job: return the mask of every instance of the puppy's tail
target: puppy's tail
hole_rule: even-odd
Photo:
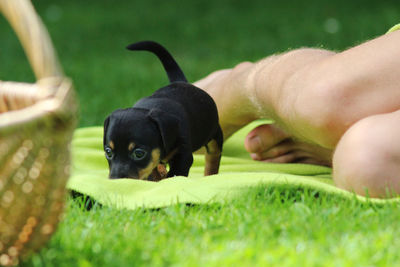
[[[143,42],[138,42],[127,46],[127,50],[142,50],[149,51],[155,54],[159,58],[163,65],[167,73],[170,83],[179,81],[188,82],[184,74],[176,62],[168,51],[164,47],[157,43],[152,41],[141,41]]]

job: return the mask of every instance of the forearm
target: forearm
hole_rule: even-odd
[[[224,135],[224,140],[240,128],[252,121],[261,118],[268,118],[267,106],[260,106],[260,102],[255,91],[255,82],[257,79],[256,75],[265,75],[268,70],[268,66],[278,57],[274,56],[270,56],[256,63],[246,62],[241,63],[231,69],[220,70],[212,73],[203,79],[193,84],[208,92],[213,98],[216,103],[218,109],[220,122]]]
[[[257,119],[257,115],[251,98],[252,95],[249,88],[249,72],[253,67],[255,63],[244,62],[231,69],[220,70],[212,73],[203,79],[195,83],[194,84],[208,92],[213,97],[218,109],[220,124],[224,134],[224,139],[228,138],[228,137],[243,126],[255,119]]]
[[[330,53],[322,50],[310,49],[299,49],[282,54],[270,56],[255,63],[245,62],[238,65],[231,69],[221,70],[213,73],[195,84],[209,93],[216,102],[220,118],[220,122],[224,135],[225,139],[243,126],[254,120],[261,118],[271,118],[279,121],[279,112],[281,104],[282,95],[286,91],[287,83],[294,74],[300,69],[317,58],[315,54],[326,53]]]

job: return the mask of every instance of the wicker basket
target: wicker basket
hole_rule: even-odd
[[[76,115],[77,105],[70,80],[65,78],[59,65],[49,37],[29,0],[0,0],[0,9],[16,32],[25,51],[37,79],[36,84],[30,84],[0,81],[0,265],[15,265],[22,259],[41,247],[50,237],[54,231],[62,213],[65,196],[65,185],[69,176],[70,162],[69,146],[76,121]]]

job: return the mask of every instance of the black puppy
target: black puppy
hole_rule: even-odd
[[[110,171],[109,178],[131,178],[157,180],[165,178],[159,171],[161,164],[169,164],[168,177],[177,176],[187,176],[193,161],[192,153],[202,147],[206,146],[206,153],[205,176],[218,173],[223,141],[223,136],[218,120],[218,114],[215,102],[206,92],[188,83],[181,69],[166,49],[156,42],[146,41],[128,45],[127,50],[145,50],[154,53],[161,61],[167,73],[170,83],[169,85],[158,90],[150,96],[141,99],[131,108],[115,110],[104,122],[104,148]]]

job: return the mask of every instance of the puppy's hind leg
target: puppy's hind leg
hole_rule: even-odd
[[[220,129],[219,125],[216,133],[212,140],[206,145],[205,163],[205,167],[204,174],[206,176],[216,174],[218,173],[219,169],[220,162],[222,150],[223,140],[223,136],[221,128]]]

